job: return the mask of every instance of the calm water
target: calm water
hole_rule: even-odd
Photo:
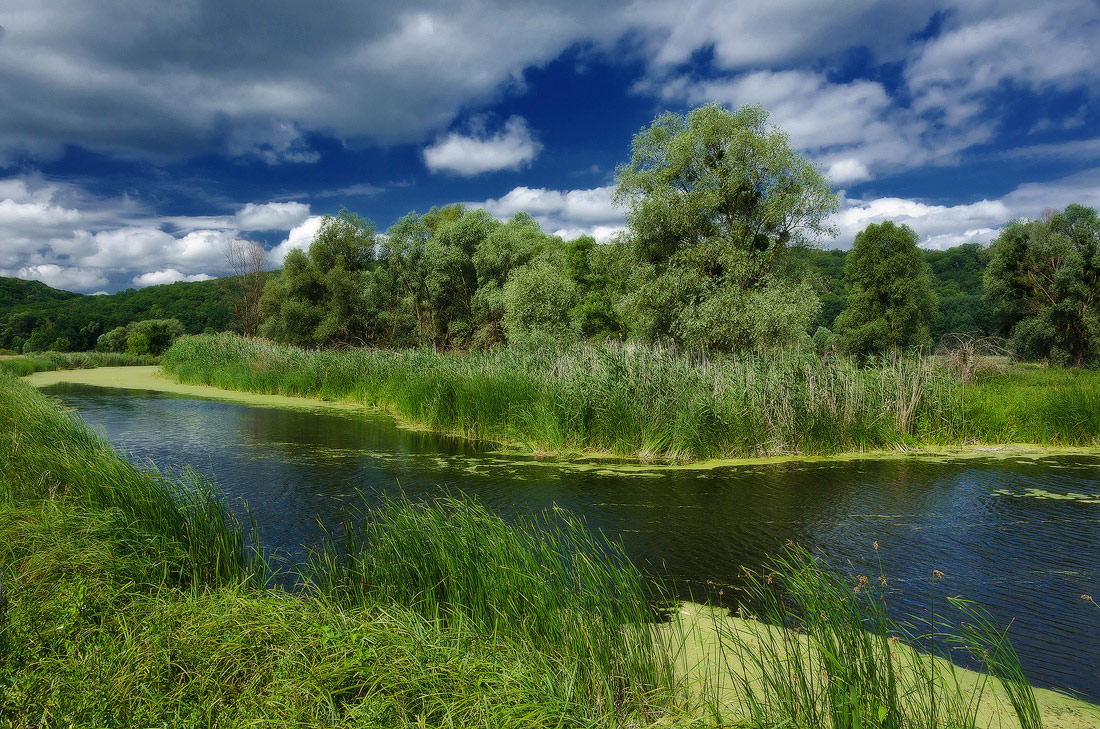
[[[892,604],[900,611],[927,616],[931,569],[945,572],[936,594],[965,596],[983,603],[1009,631],[1031,680],[1100,702],[1100,609],[1080,599],[1082,594],[1100,595],[1100,459],[1075,457],[964,460],[949,462],[898,460],[816,464],[783,464],[703,470],[646,470],[623,472],[494,455],[441,436],[400,430],[384,415],[282,410],[76,385],[47,388],[132,459],[174,469],[188,465],[218,481],[231,498],[246,499],[268,548],[295,562],[320,537],[320,524],[335,525],[345,518],[349,506],[403,492],[413,498],[457,489],[475,496],[506,518],[559,506],[583,515],[589,524],[619,537],[641,568],[671,577],[683,592],[697,595],[736,583],[741,565],[758,566],[789,539],[815,550],[849,573],[878,574],[878,559],[896,592]]]

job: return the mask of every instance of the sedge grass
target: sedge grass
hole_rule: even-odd
[[[63,411],[32,387],[0,371],[0,463],[4,463],[3,490],[6,498],[19,503],[60,497],[94,509],[118,511],[129,527],[180,544],[187,558],[182,561],[163,562],[167,582],[217,585],[260,574],[259,562],[247,547],[246,531],[229,511],[219,490],[192,470],[169,476],[152,469],[140,469],[119,457],[103,438]]]
[[[1042,729],[1040,710],[1005,631],[978,605],[955,597],[949,600],[966,618],[960,629],[941,629],[935,609],[922,620],[911,616],[896,621],[888,614],[885,576],[857,576],[850,584],[804,549],[792,545],[760,573],[746,572],[745,588],[752,621],[714,620],[725,674],[708,677],[714,716],[719,723],[731,715],[746,717],[751,726],[829,727],[833,729],[920,729],[938,727],[969,729],[997,724],[1010,717],[1020,729]],[[959,669],[951,661],[951,650],[964,649],[980,661],[985,672],[976,674]],[[929,589],[934,596],[938,572],[930,576]],[[927,654],[910,647],[924,644]]]

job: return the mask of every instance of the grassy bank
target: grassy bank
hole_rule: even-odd
[[[431,507],[394,506],[388,513],[362,515],[379,523],[354,543],[391,550],[381,566],[356,550],[322,550],[307,575],[311,588],[299,595],[261,589],[265,567],[245,548],[246,532],[231,516],[213,488],[193,474],[172,477],[135,468],[117,456],[101,439],[28,385],[0,372],[0,576],[9,600],[0,625],[0,725],[164,726],[615,726],[683,715],[667,656],[644,621],[628,622],[649,613],[638,573],[577,523],[562,518],[546,536],[533,525],[508,527],[478,508],[451,501]],[[401,563],[399,546],[419,536],[422,554]],[[424,572],[439,554],[465,555],[478,563],[453,561]],[[505,567],[481,582],[487,563]]]
[[[776,563],[759,585],[781,585],[794,602],[760,600],[760,617],[800,633],[759,625],[751,631],[727,631],[725,616],[714,613],[708,635],[718,635],[719,655],[685,666],[698,624],[655,623],[649,589],[619,549],[562,512],[508,525],[475,503],[449,496],[428,504],[393,503],[352,515],[343,538],[320,546],[303,571],[307,587],[296,595],[264,588],[265,566],[246,547],[247,531],[230,516],[216,489],[195,475],[169,476],[136,468],[119,458],[101,439],[25,383],[0,372],[0,576],[9,600],[0,617],[0,726],[392,727],[447,726],[523,727],[798,726],[829,716],[834,725],[908,729],[933,725],[910,691],[931,687],[953,707],[994,706],[991,710],[942,713],[940,719],[962,729],[996,724],[1023,707],[1021,726],[1036,727],[1030,687],[1014,681],[1012,659],[988,667],[1005,673],[1017,699],[990,703],[993,683],[979,677],[964,685],[950,682],[955,673],[946,663],[884,663],[899,631],[869,599],[853,599],[851,587],[802,552]],[[996,648],[996,629],[974,634],[974,649]],[[761,636],[799,636],[782,651]],[[1057,716],[1080,715],[1080,704],[1054,704]],[[836,722],[859,711],[862,724]],[[820,610],[829,620],[806,620]],[[891,665],[906,680],[891,680]]]
[[[960,385],[926,359],[894,358],[873,369],[860,369],[843,360],[820,361],[816,356],[744,357],[702,361],[646,348],[578,347],[557,352],[536,352],[501,349],[461,356],[423,351],[356,350],[311,352],[227,335],[189,337],[177,342],[164,356],[161,365],[179,381],[261,393],[349,400],[387,409],[411,423],[472,438],[518,445],[537,453],[603,452],[625,457],[679,461],[801,453],[821,454],[953,441],[963,417]]]
[[[83,352],[46,352],[0,359],[0,371],[24,377],[35,372],[121,366],[153,365],[157,363],[158,358],[147,355],[133,355],[122,353]]]

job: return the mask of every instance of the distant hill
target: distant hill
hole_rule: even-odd
[[[229,329],[231,316],[226,303],[228,278],[201,282],[183,282],[122,291],[114,294],[93,296],[54,289],[40,282],[0,277],[0,348],[19,350],[29,341],[33,350],[51,349],[60,344],[73,351],[85,351],[94,348],[99,335],[116,327],[146,319],[178,319],[189,333]]]
[[[48,302],[70,300],[84,295],[52,288],[40,281],[30,281],[14,278],[0,277],[0,313],[16,305],[28,305]]]

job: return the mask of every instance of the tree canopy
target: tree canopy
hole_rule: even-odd
[[[669,338],[694,347],[758,347],[786,343],[807,327],[819,304],[806,283],[778,276],[778,261],[789,246],[808,244],[831,232],[826,219],[836,208],[838,200],[816,168],[792,149],[785,134],[767,124],[767,112],[759,106],[746,106],[733,113],[717,105],[707,105],[684,115],[665,113],[633,139],[631,162],[619,168],[615,200],[626,207],[630,241],[639,263],[631,305],[644,336]]]
[[[856,236],[853,248],[847,257],[845,269],[848,291],[848,308],[837,317],[836,326],[840,349],[860,356],[930,343],[929,325],[937,312],[936,301],[931,289],[931,270],[917,244],[917,234],[906,225],[897,226],[891,221],[870,225]]]
[[[1042,359],[1061,366],[1100,366],[1100,222],[1094,209],[1070,204],[1064,211],[1051,213],[1041,220],[1013,222],[1004,229],[990,247],[991,260],[985,275],[986,294],[1000,321],[1002,333],[1010,336],[1015,355],[1024,359]]]

